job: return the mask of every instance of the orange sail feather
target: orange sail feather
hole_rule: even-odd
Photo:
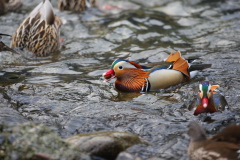
[[[187,76],[187,80],[191,79],[190,78],[189,70],[188,69],[189,65],[187,61],[181,57],[181,53],[178,51],[174,53],[172,53],[167,57],[165,61],[168,62],[173,62],[173,68],[171,69],[176,70],[177,70],[181,72],[185,75]]]

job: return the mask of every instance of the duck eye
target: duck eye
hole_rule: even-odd
[[[211,92],[211,90],[208,91]]]
[[[123,69],[123,66],[120,66],[117,68],[122,69]]]

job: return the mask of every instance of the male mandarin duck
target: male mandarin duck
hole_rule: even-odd
[[[53,8],[50,1],[48,0],[43,0],[27,17],[20,25],[13,35],[13,37],[11,43],[11,47],[20,47],[20,49],[24,49],[25,48],[30,51],[34,53],[37,56],[47,56],[51,53],[57,50],[60,46],[60,27],[62,23],[58,16],[54,15]]]
[[[213,113],[218,111],[225,110],[225,109],[228,104],[224,96],[219,92],[218,92],[214,90],[220,86],[218,85],[212,85],[208,82],[210,81],[204,81],[199,84],[199,89],[196,101],[194,99],[194,102],[190,105],[189,109],[191,110],[191,108],[196,107],[195,112],[194,110],[194,115],[197,115],[203,113]]]
[[[190,141],[188,149],[188,153],[189,157],[193,160],[235,160],[240,159],[240,126],[234,125],[228,127],[216,135],[211,138],[207,138],[206,134],[203,128],[196,122],[190,122],[189,127],[188,134],[190,138]]]
[[[189,80],[191,76],[189,72],[189,65],[187,61],[181,57],[181,54],[178,50],[176,53],[172,53],[167,57],[165,61],[174,63],[168,68],[166,67],[152,67],[140,65],[134,62],[126,60],[116,60],[112,63],[111,68],[107,72],[103,73],[104,81],[106,82],[116,77],[115,86],[119,91],[128,92],[142,92],[153,91],[170,87],[181,83]]]
[[[96,1],[98,0],[59,0],[58,6],[59,10],[71,10],[77,12],[81,12],[85,10],[90,7],[95,7],[97,6]]]
[[[9,12],[16,11],[22,7],[22,0],[0,0],[0,14],[5,14],[3,13]]]

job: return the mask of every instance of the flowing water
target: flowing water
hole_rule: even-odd
[[[239,114],[240,100],[240,57],[239,53],[240,47],[240,0],[234,0],[160,0],[101,1],[99,9],[91,8],[81,13],[73,13],[69,11],[58,11],[57,6],[57,1],[53,0],[54,12],[62,19],[61,36],[65,41],[60,50],[48,57],[40,58],[32,57],[31,54],[17,55],[7,52],[0,52],[0,62],[1,70],[0,74],[1,108],[1,120],[8,122],[18,122],[33,121],[37,123],[44,123],[65,138],[75,134],[110,130],[131,132],[138,135],[149,143],[149,145],[136,145],[128,148],[127,152],[143,158],[155,157],[161,157],[165,159],[187,160],[187,148],[189,140],[187,133],[187,126],[189,122],[195,120],[200,121],[209,135],[213,135],[230,124],[240,122]],[[142,93],[121,93],[114,89],[113,81],[105,84],[101,76],[110,66],[113,61],[118,58],[131,60],[142,64],[161,61],[174,51],[179,50],[184,57],[200,57],[195,63],[210,63],[212,67],[203,71],[195,78],[189,82],[156,92]],[[188,111],[189,101],[193,98],[198,81],[209,80],[213,83],[222,86],[218,89],[225,95],[231,110],[207,115],[193,116],[193,111]],[[40,1],[34,0],[24,0],[24,5],[21,11],[17,13],[10,13],[0,16],[0,33],[12,34],[22,21]],[[6,44],[10,44],[11,38],[5,37],[1,40]],[[106,10],[105,5],[116,6]]]

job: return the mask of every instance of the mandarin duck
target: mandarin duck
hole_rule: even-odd
[[[71,10],[77,12],[81,12],[85,10],[90,7],[95,7],[97,6],[96,1],[98,0],[59,0],[58,6],[59,10]]]
[[[0,0],[0,14],[5,14],[3,13],[9,12],[16,11],[22,7],[22,0]]]
[[[13,37],[11,43],[11,47],[20,47],[20,49],[24,49],[25,48],[29,51],[34,53],[37,56],[47,56],[51,53],[57,50],[60,46],[60,27],[62,23],[58,16],[54,15],[53,8],[50,1],[48,0],[43,0],[38,6],[34,8],[34,9],[20,25],[17,29],[13,35]]]
[[[203,128],[196,122],[190,122],[189,127],[188,134],[190,138],[190,141],[188,149],[188,153],[189,157],[193,160],[235,160],[240,159],[240,126],[234,125],[228,127],[211,138],[207,138],[206,134]]]
[[[121,59],[116,60],[112,63],[111,68],[107,72],[103,73],[104,81],[106,82],[116,77],[115,86],[117,90],[125,92],[140,92],[155,91],[160,89],[164,89],[181,83],[187,81],[194,75],[192,73],[190,77],[189,66],[188,61],[181,57],[181,53],[178,51],[175,53],[171,53],[164,61],[173,63],[168,68],[163,66],[159,67],[152,67],[140,65],[134,62],[126,60],[119,60]]]
[[[228,104],[224,96],[219,92],[215,90],[215,89],[219,87],[219,85],[211,85],[209,81],[204,81],[199,84],[199,89],[198,94],[195,100],[190,104],[189,109],[190,111],[191,109],[196,107],[195,112],[194,110],[194,115],[197,115],[203,113],[212,113],[225,110],[226,107],[227,109]]]

